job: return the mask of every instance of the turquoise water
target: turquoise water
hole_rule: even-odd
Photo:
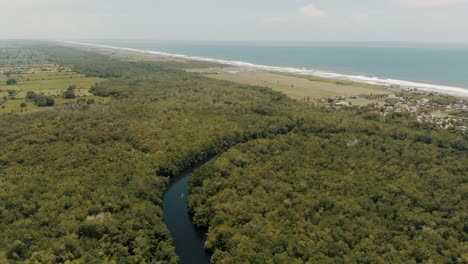
[[[145,50],[157,51],[233,61],[240,61],[264,65],[318,70],[347,75],[359,75],[384,79],[393,79],[430,84],[459,87],[468,89],[468,45],[399,43],[244,43],[212,42],[152,41],[83,41],[89,43]]]

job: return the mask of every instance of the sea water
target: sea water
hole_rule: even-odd
[[[262,69],[320,76],[324,77],[384,85],[398,85],[404,87],[419,88],[425,90],[432,90],[468,96],[468,44],[387,43],[381,42],[344,43],[272,42],[209,42],[175,41],[90,41],[83,40],[78,42],[139,50],[161,55],[172,55],[189,58],[223,63],[241,67],[250,67]]]

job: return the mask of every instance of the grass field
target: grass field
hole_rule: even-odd
[[[242,73],[230,73],[217,70],[198,69],[191,72],[198,72],[208,77],[249,85],[262,86],[268,87],[274,90],[279,91],[295,99],[300,100],[306,97],[314,98],[315,99],[340,96],[349,97],[364,94],[391,94],[396,91],[379,86],[347,82],[338,82],[334,80],[324,79],[306,76],[291,75],[287,74],[266,72]]]
[[[69,85],[76,85],[78,89],[74,92],[79,96],[92,96],[88,91],[90,87],[97,82],[101,82],[103,79],[87,77],[74,73],[55,73],[51,74],[47,73],[27,74],[12,75],[11,77],[18,81],[18,85],[6,85],[4,80],[0,86],[0,90],[6,91],[8,89],[12,89],[20,91],[14,98],[24,98],[27,91],[33,91],[42,93],[46,95],[55,96],[60,96],[66,89]]]
[[[0,75],[0,114],[16,112],[28,112],[45,108],[43,107],[38,107],[31,101],[25,99],[27,91],[32,91],[39,94],[53,98],[56,105],[68,103],[72,103],[81,98],[89,99],[91,98],[100,103],[105,102],[105,98],[96,97],[88,92],[90,87],[95,84],[104,80],[100,78],[89,77],[66,70],[60,72],[56,69],[51,68],[47,71],[37,71],[36,67],[24,68],[24,73],[12,74],[8,77],[4,75]],[[67,88],[72,85],[76,85],[75,93],[76,99],[64,99],[63,94]],[[14,78],[19,82],[15,85],[6,85],[7,78]],[[14,96],[8,96],[8,90],[15,90]],[[21,103],[27,103],[27,108],[21,108]]]

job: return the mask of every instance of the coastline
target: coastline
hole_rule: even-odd
[[[248,69],[253,69],[265,71],[294,74],[306,76],[311,76],[342,81],[349,81],[359,83],[375,85],[391,88],[398,88],[404,90],[414,90],[426,92],[433,92],[455,96],[459,96],[468,98],[468,89],[453,86],[430,84],[394,79],[385,79],[360,75],[348,75],[317,70],[309,69],[302,69],[290,67],[284,67],[263,65],[240,61],[234,61],[210,58],[171,53],[156,51],[104,45],[78,42],[57,40],[59,43],[82,46],[135,52],[140,53],[150,54],[158,56],[189,60],[208,62],[226,65]]]

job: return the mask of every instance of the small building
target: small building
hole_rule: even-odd
[[[347,102],[341,101],[343,102],[338,102],[334,104],[337,106],[349,106],[351,105]]]

